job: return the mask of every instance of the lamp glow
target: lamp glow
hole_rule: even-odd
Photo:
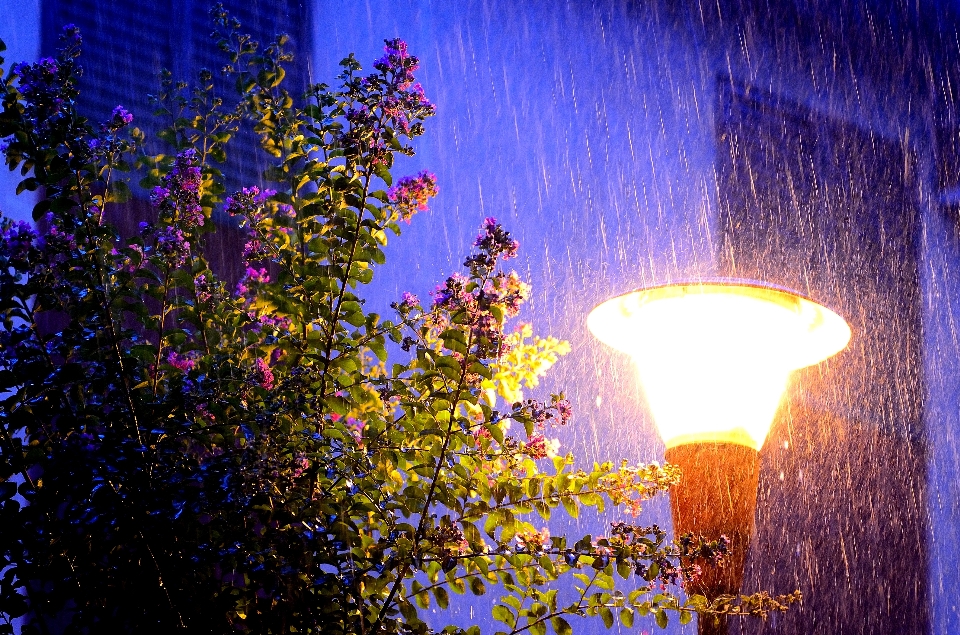
[[[846,321],[830,309],[786,289],[749,281],[716,280],[656,286],[621,295],[599,305],[588,316],[588,327],[599,340],[632,356],[659,431],[668,448],[691,443],[733,443],[759,450],[765,440],[791,372],[822,361],[845,348],[852,334]]]

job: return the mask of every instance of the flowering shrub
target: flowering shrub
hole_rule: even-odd
[[[339,87],[312,86],[303,104],[283,88],[284,37],[262,49],[237,31],[238,24],[218,9],[213,17],[239,93],[235,109],[215,93],[206,71],[195,89],[163,77],[156,105],[171,121],[158,137],[172,146],[169,154],[149,155],[132,115],[120,106],[100,125],[77,115],[80,33],[68,26],[58,58],[16,65],[4,81],[0,137],[6,138],[5,161],[24,176],[19,189],[39,192],[34,215],[43,231],[4,219],[0,225],[0,479],[0,598],[1,632],[12,632],[11,619],[28,614],[23,633],[86,632],[426,633],[421,609],[449,604],[449,592],[480,594],[497,587],[493,615],[510,633],[570,633],[575,616],[598,616],[610,627],[615,611],[626,626],[645,614],[665,625],[669,611],[688,622],[694,611],[764,614],[792,598],[679,598],[673,591],[695,577],[699,566],[722,561],[727,544],[687,536],[672,544],[661,529],[614,523],[607,538],[552,536],[544,524],[558,509],[575,518],[581,508],[620,505],[632,512],[680,478],[672,466],[602,464],[580,471],[549,434],[572,419],[569,405],[560,393],[543,402],[523,396],[568,347],[554,338],[535,338],[530,325],[508,328],[530,291],[504,264],[520,246],[496,220],[487,218],[464,270],[443,280],[427,303],[405,292],[388,319],[366,309],[362,292],[384,260],[383,246],[437,194],[436,178],[427,172],[395,181],[391,173],[395,153],[407,154],[434,109],[413,77],[419,62],[395,39],[366,76],[353,56],[343,59]],[[272,163],[265,175],[272,189],[253,185],[227,196],[219,168],[241,121],[250,121]],[[233,217],[246,237],[241,281],[231,289],[204,259],[202,246],[218,209]],[[105,214],[130,195],[120,175],[138,165],[155,214],[134,236],[122,236]],[[617,591],[615,576],[637,582]]]

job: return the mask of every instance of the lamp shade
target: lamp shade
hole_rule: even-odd
[[[611,299],[597,306],[588,317],[588,328],[602,342],[633,357],[640,380],[658,428],[668,448],[690,443],[733,443],[759,450],[767,435],[792,370],[819,363],[846,347],[852,332],[844,319],[829,309],[790,290],[751,281],[719,279],[710,281],[670,284],[638,290]]]

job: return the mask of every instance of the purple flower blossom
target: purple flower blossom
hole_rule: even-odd
[[[429,199],[436,196],[438,191],[436,176],[430,172],[423,170],[416,176],[404,177],[398,180],[397,184],[388,190],[389,201],[394,205],[401,219],[409,223],[415,213],[419,211],[427,211]]]
[[[159,210],[162,221],[178,225],[182,230],[191,231],[196,227],[204,225],[205,219],[200,202],[200,191],[202,175],[199,165],[199,155],[192,147],[178,154],[170,171],[163,179],[163,184],[154,188],[151,194],[151,202]]]
[[[205,274],[198,274],[194,280],[197,302],[203,304],[210,300],[212,296],[210,292],[210,287]]]
[[[161,186],[155,186],[152,191],[150,196],[151,202],[154,206],[159,206],[172,195],[168,188]],[[141,226],[147,224],[141,222]]]
[[[274,375],[268,363],[264,360],[258,357],[255,362],[255,367],[253,376],[253,380],[255,384],[267,390],[271,390],[273,388],[275,379]]]
[[[438,286],[431,294],[434,298],[433,309],[440,309],[449,311],[453,311],[469,307],[475,304],[476,298],[465,289],[469,283],[469,279],[458,273],[454,273],[442,284]]]
[[[349,161],[365,162],[370,167],[387,164],[390,153],[395,150],[388,144],[396,131],[410,138],[419,135],[424,131],[420,121],[435,113],[435,107],[426,99],[422,87],[416,82],[413,74],[419,67],[419,59],[408,54],[406,43],[399,39],[385,40],[385,55],[373,63],[377,73],[355,80],[351,87],[360,105],[346,109],[345,118],[348,124],[338,137]],[[402,148],[400,152],[408,152],[408,148]],[[387,130],[392,125],[393,131]]]
[[[261,240],[257,239],[251,239],[244,244],[243,257],[248,266],[251,261],[260,260],[266,257],[267,254],[266,249]]]
[[[0,223],[0,256],[15,266],[25,266],[31,249],[37,239],[37,235],[33,228],[27,222],[4,219]]]
[[[69,23],[63,27],[61,38],[65,48],[70,49],[78,49],[82,43],[82,40],[79,29],[74,23]]]
[[[19,77],[18,89],[26,99],[34,102],[41,101],[45,98],[51,96],[55,93],[57,76],[60,70],[58,63],[52,58],[46,57],[33,64],[23,62],[16,64],[12,67],[12,72]],[[62,105],[62,98],[60,98],[56,106]],[[54,105],[51,101],[50,106]]]
[[[310,466],[310,461],[304,455],[300,454],[293,460],[294,468],[291,473],[292,478],[299,478]]]
[[[122,125],[130,124],[133,120],[133,115],[126,110],[123,106],[119,105],[114,108],[112,115],[112,120],[121,124]]]
[[[265,268],[256,269],[252,268],[247,268],[246,277],[252,282],[259,284],[265,284],[270,282],[270,278]]]
[[[415,295],[409,292],[403,292],[401,301],[400,306],[405,309],[409,310],[414,308],[420,304],[419,298]]]
[[[262,191],[256,185],[249,188],[242,188],[240,192],[236,192],[231,196],[226,197],[224,203],[225,211],[232,215],[242,216],[258,221],[262,218],[262,208],[269,199],[276,194],[276,190],[266,189]]]
[[[264,327],[276,330],[284,330],[289,329],[291,323],[289,318],[266,315],[257,315],[255,311],[250,311],[246,314],[252,323],[251,330],[255,332],[261,332]]]
[[[143,248],[136,243],[127,245],[127,249],[135,253],[129,254],[124,254],[115,249],[112,251],[112,255],[116,256],[116,263],[117,271],[134,274],[142,263],[144,257]]]
[[[538,460],[555,456],[559,447],[559,443],[557,439],[547,440],[542,434],[536,433],[529,437],[523,448],[524,453],[534,460]]]
[[[258,269],[248,266],[244,275],[238,283],[236,289],[237,296],[246,296],[253,285],[266,284],[270,282],[270,278],[265,267]]]
[[[289,329],[291,322],[289,318],[285,317],[270,316],[266,315],[260,315],[259,320],[261,325],[275,329],[282,330]]]
[[[77,250],[77,244],[74,234],[63,231],[56,221],[52,213],[48,212],[45,216],[45,220],[48,225],[47,232],[37,240],[37,245],[44,253],[49,258],[55,262],[62,262],[66,260],[68,253]]]
[[[190,250],[190,244],[183,230],[173,225],[167,225],[158,233],[156,241],[156,251],[165,258],[170,266],[174,268],[180,268],[186,263]]]
[[[514,271],[509,274],[499,273],[492,278],[484,288],[484,292],[492,302],[502,306],[507,317],[515,317],[519,312],[521,304],[526,300],[529,294],[530,287],[520,279],[519,275]]]
[[[118,105],[113,110],[109,120],[102,124],[101,129],[104,133],[114,133],[133,122],[133,115],[122,106]]]
[[[385,55],[374,62],[374,68],[382,72],[387,80],[381,107],[394,126],[410,137],[420,133],[412,128],[411,122],[416,119],[422,119],[435,113],[435,108],[425,97],[422,86],[416,82],[413,73],[419,69],[419,59],[407,53],[407,44],[401,39],[385,40]]]
[[[519,242],[510,238],[510,234],[497,222],[495,218],[489,217],[484,220],[482,230],[473,244],[494,258],[501,257],[499,258],[508,259],[516,257],[519,246]]]
[[[384,40],[385,44],[384,49],[385,55],[374,62],[374,67],[384,72],[403,73],[411,73],[419,69],[419,60],[415,57],[408,56],[406,42],[398,38],[391,39]]]
[[[192,355],[190,354],[183,355],[171,350],[168,354],[166,362],[178,370],[185,373],[191,371],[195,366],[195,361]]]

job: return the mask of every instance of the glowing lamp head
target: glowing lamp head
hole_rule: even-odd
[[[786,289],[743,280],[719,280],[665,285],[643,289],[610,299],[594,309],[588,317],[588,328],[602,342],[633,357],[646,396],[658,428],[668,448],[690,443],[715,442],[735,443],[759,450],[766,438],[791,371],[820,362],[845,348],[852,334],[846,321],[830,309]]]

